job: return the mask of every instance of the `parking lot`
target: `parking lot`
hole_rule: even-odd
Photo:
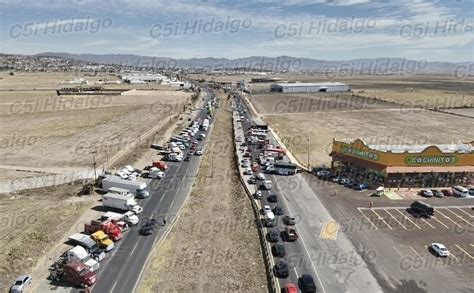
[[[371,191],[356,191],[331,182],[317,180],[314,175],[306,174],[305,179],[324,204],[332,207],[329,211],[336,221],[332,226],[322,231],[320,237],[330,237],[333,231],[346,234],[355,245],[362,245],[364,251],[373,251],[377,254],[373,262],[368,264],[371,270],[386,292],[468,292],[473,286],[472,276],[474,272],[474,199],[453,197],[439,198],[423,198],[415,190],[405,194],[410,194],[396,201],[386,197],[370,197]],[[411,203],[416,200],[421,200],[434,206],[434,215],[429,218],[416,217],[409,209]],[[432,243],[443,243],[451,254],[445,258],[437,257],[430,247]]]

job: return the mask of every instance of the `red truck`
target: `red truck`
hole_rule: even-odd
[[[122,231],[118,225],[109,220],[102,220],[98,219],[100,220],[93,220],[90,224],[86,224],[84,225],[84,229],[85,233],[90,234],[92,234],[100,230],[104,232],[111,239],[115,242],[116,241],[120,240],[122,237]]]
[[[165,171],[168,167],[167,164],[161,161],[153,161],[152,163],[152,167],[156,167],[160,169],[161,171]]]
[[[77,286],[85,287],[86,285],[90,287],[96,282],[96,273],[89,270],[89,267],[82,263],[77,261],[74,261],[64,264],[55,263],[50,269],[50,279],[57,282],[66,282],[71,284]]]

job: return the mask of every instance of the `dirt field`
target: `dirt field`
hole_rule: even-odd
[[[152,253],[151,260],[141,282],[139,292],[268,292],[263,260],[251,206],[235,172],[231,129],[232,125],[231,114],[226,111],[220,111],[216,119],[214,128],[194,187],[188,203],[184,206],[180,217],[166,239]]]
[[[65,234],[83,213],[98,200],[96,196],[85,196],[79,197],[75,194],[81,190],[81,183],[71,184],[25,191],[14,194],[0,196],[0,217],[1,221],[0,230],[0,245],[2,249],[0,253],[0,292],[6,292],[16,276],[23,274],[30,274],[32,267],[37,266],[37,261],[47,253],[50,253],[48,248],[56,244]],[[51,262],[38,264],[47,269]],[[57,255],[51,257],[57,257],[63,251],[56,251]]]
[[[15,172],[36,168],[49,173],[58,173],[68,170],[74,170],[92,166],[93,159],[91,154],[93,150],[97,151],[96,158],[97,165],[104,163],[107,157],[111,157],[119,151],[130,148],[138,139],[140,135],[157,125],[166,122],[171,116],[183,111],[185,105],[189,103],[191,94],[175,90],[141,91],[130,92],[123,95],[105,96],[69,96],[57,97],[54,91],[33,91],[0,91],[0,157],[2,161],[0,168],[10,169],[14,166]],[[20,174],[3,170],[0,174],[1,178],[16,177]],[[47,84],[51,81],[45,81],[40,75],[38,84]],[[61,80],[58,76],[53,76],[50,80]],[[1,85],[5,84],[6,80],[1,80]]]

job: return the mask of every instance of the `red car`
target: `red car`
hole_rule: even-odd
[[[440,191],[445,195],[443,196],[454,196],[454,194],[452,190],[450,189],[444,189]]]
[[[292,283],[288,284],[283,287],[283,291],[281,292],[288,293],[297,293],[298,291],[297,286],[294,284],[290,284]]]

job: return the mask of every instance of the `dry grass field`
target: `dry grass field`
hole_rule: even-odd
[[[143,133],[157,125],[166,121],[172,116],[181,112],[190,101],[191,93],[172,90],[142,91],[127,92],[122,95],[66,96],[57,96],[53,90],[35,91],[30,89],[26,90],[0,91],[0,157],[2,161],[0,168],[8,169],[27,170],[31,168],[46,172],[58,173],[68,170],[81,169],[92,164],[92,151],[97,151],[96,161],[99,165],[119,151],[129,148]],[[34,83],[23,83],[25,79],[20,75],[13,76],[11,80],[0,80],[0,86],[8,82],[13,86],[15,78],[21,77],[18,82],[23,88],[43,85],[48,87],[65,78],[55,74],[48,81],[41,73]],[[1,178],[18,177],[18,173],[3,170],[0,174]]]
[[[474,121],[470,118],[427,110],[433,108],[442,108],[474,106],[474,97],[472,90],[474,83],[470,80],[458,80],[451,78],[429,77],[406,78],[372,77],[368,80],[358,79],[345,81],[353,86],[353,93],[301,93],[297,94],[275,93],[266,93],[254,94],[248,98],[256,109],[284,140],[300,162],[306,165],[308,156],[308,136],[310,140],[310,165],[328,164],[330,160],[329,155],[333,138],[347,140],[360,138],[371,144],[419,144],[454,143],[461,141],[474,141],[474,136],[470,130],[474,128]],[[442,110],[467,116],[472,116],[472,108]]]

